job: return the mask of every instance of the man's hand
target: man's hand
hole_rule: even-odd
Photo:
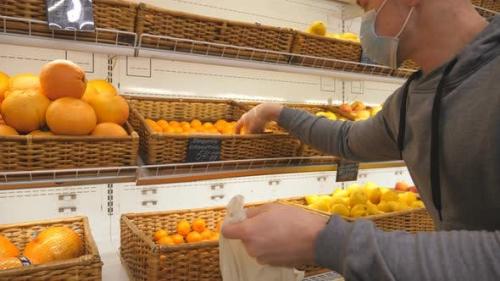
[[[240,239],[244,244],[249,255],[256,258],[259,263],[280,266],[292,267],[302,265],[315,263],[315,244],[318,234],[326,225],[328,218],[320,215],[314,214],[305,210],[295,207],[276,204],[269,204],[258,207],[247,209],[247,219],[240,223],[225,225],[222,230],[224,237],[231,239]]]
[[[236,128],[236,133],[240,133],[242,130],[249,133],[262,133],[267,123],[273,121],[277,121],[283,108],[283,106],[279,104],[268,103],[264,103],[257,106],[253,108],[249,111],[243,115],[237,123]]]

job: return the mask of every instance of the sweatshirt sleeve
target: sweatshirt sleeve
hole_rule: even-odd
[[[343,275],[346,280],[354,281],[369,280],[374,281],[381,280],[385,281],[398,280],[414,281],[427,280],[500,280],[500,232],[473,231],[425,232],[414,234],[403,232],[384,232],[377,229],[372,222],[365,220],[359,220],[353,223],[349,223],[337,216],[333,216],[326,228],[320,234],[316,242],[316,260],[319,265],[329,268]]]
[[[394,113],[399,112],[398,107],[397,98],[394,94],[386,102],[382,110],[375,116],[367,120],[354,122],[348,121],[332,121],[325,118],[312,115],[304,111],[287,108],[285,107],[282,111],[279,118],[279,125],[304,142],[328,154],[356,161],[382,161],[399,160],[400,156],[394,131],[391,126],[398,123],[397,117]]]

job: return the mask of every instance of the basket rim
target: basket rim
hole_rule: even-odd
[[[127,6],[131,8],[137,8],[139,5],[139,3],[133,1],[127,0],[93,0],[94,3],[97,4],[101,3],[108,4],[115,6],[127,7]]]
[[[342,43],[352,45],[359,47],[361,47],[361,43],[346,40],[342,40],[335,38],[313,34],[304,31],[296,30],[295,31],[297,34],[297,39],[300,39],[298,38],[299,36],[310,37],[316,39],[323,39],[329,41],[333,41],[338,43]]]
[[[98,248],[92,235],[87,216],[75,216],[64,218],[32,221],[26,222],[6,224],[0,224],[0,230],[8,228],[31,226],[49,226],[55,224],[61,223],[82,222],[85,242],[90,249],[90,253],[75,258],[58,261],[55,261],[44,264],[36,265],[32,265],[25,267],[9,269],[0,271],[0,277],[5,276],[11,276],[15,273],[20,272],[26,273],[65,268],[77,265],[98,263],[102,266],[103,263],[99,253]]]

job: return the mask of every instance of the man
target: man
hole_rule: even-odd
[[[361,31],[362,46],[366,55],[378,63],[396,67],[406,59],[413,59],[423,70],[413,75],[406,84],[389,97],[380,113],[369,120],[358,122],[331,121],[274,104],[261,104],[243,116],[238,125],[253,131],[260,131],[266,122],[274,120],[303,141],[334,155],[360,161],[404,160],[421,195],[438,228],[437,232],[413,234],[399,232],[387,233],[379,230],[369,221],[361,220],[350,224],[335,216],[326,222],[324,218],[290,207],[270,205],[248,210],[248,219],[241,223],[224,227],[223,233],[227,238],[243,240],[249,254],[262,263],[274,265],[289,266],[305,263],[315,263],[341,273],[348,280],[500,280],[500,37],[500,17],[496,16],[490,24],[478,14],[468,0],[357,0],[357,4],[365,10]]]

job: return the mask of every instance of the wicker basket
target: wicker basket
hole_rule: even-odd
[[[207,17],[175,11],[168,10],[140,3],[136,30],[139,35],[143,34],[174,37],[174,38],[199,41],[195,44],[187,41],[178,41],[165,38],[143,37],[141,41],[141,46],[188,52],[259,60],[287,62],[290,57],[286,55],[266,52],[269,51],[289,53],[293,40],[293,31],[289,29],[265,26],[258,24],[252,24]],[[225,48],[211,44],[206,44],[207,42],[233,46],[251,48],[257,50],[238,50],[234,48]]]
[[[300,143],[286,133],[275,133],[248,135],[191,135],[163,134],[152,132],[145,122],[145,118],[182,121],[189,121],[196,119],[213,122],[219,119],[230,121],[236,121],[245,112],[243,108],[234,102],[228,101],[192,100],[172,99],[136,99],[130,100],[131,108],[131,124],[138,130],[141,137],[141,154],[148,165],[186,162],[188,146],[190,139],[198,138],[205,139],[216,139],[221,140],[220,160],[233,160],[288,157],[296,156]]]
[[[123,214],[121,218],[121,245],[120,250],[122,262],[125,266],[130,279],[136,281],[196,281],[200,280],[215,281],[222,281],[219,265],[219,245],[217,241],[210,241],[193,244],[187,244],[172,246],[158,246],[152,239],[153,233],[159,229],[164,229],[170,233],[176,232],[176,224],[183,219],[190,221],[196,218],[201,218],[206,221],[208,229],[214,229],[217,223],[226,216],[226,207],[211,208],[179,211]],[[317,267],[307,266],[300,269],[306,270],[306,275],[313,275],[325,271]],[[290,199],[286,202],[294,202],[294,199]],[[256,206],[261,204],[248,205]]]
[[[320,36],[298,31],[297,30],[292,49],[292,53],[300,54],[306,56],[311,56],[311,58],[305,57],[297,57],[292,60],[292,63],[301,65],[352,71],[356,69],[357,64],[353,64],[340,62],[335,62],[323,60],[319,60],[312,57],[317,57],[359,63],[361,59],[361,45],[358,43]]]
[[[422,232],[435,231],[435,226],[433,221],[427,210],[424,208],[419,209],[414,209],[377,215],[363,217],[358,219],[365,219],[373,221],[378,228],[385,231],[405,231],[413,233]],[[299,206],[312,212],[322,214],[329,217],[332,214],[307,207],[305,198],[298,198],[290,203],[285,201],[284,203],[295,206]],[[351,222],[357,220],[354,218],[343,218],[346,220]]]
[[[492,11],[500,12],[500,1],[498,0],[472,0],[472,4]]]
[[[136,165],[139,145],[139,136],[127,122],[126,126],[129,136],[125,137],[105,137],[83,136],[79,137],[61,136],[32,136],[28,135],[20,136],[0,136],[0,171],[23,171],[53,169],[85,168],[96,167],[104,167],[131,166]]]
[[[98,28],[130,32],[134,32],[138,5],[136,3],[123,0],[93,0],[93,9],[95,25]],[[133,44],[135,39],[134,35],[125,36],[122,34],[119,39],[115,32],[83,32],[53,31],[49,29],[46,23],[32,23],[31,26],[32,35],[45,36],[67,39],[73,39],[93,41],[97,41],[103,43],[110,43],[114,44],[118,41]],[[0,0],[0,15],[5,16],[47,22],[46,5],[46,0]],[[6,20],[6,29],[10,32],[15,32],[25,34],[29,33],[30,27],[28,22],[23,22],[12,20]]]
[[[74,217],[70,218],[6,225],[0,225],[0,234],[8,238],[21,250],[34,236],[38,232],[47,227],[56,226],[66,226],[74,230],[81,236],[84,246],[84,252],[81,257],[67,260],[53,262],[41,265],[35,265],[13,269],[0,271],[0,281],[56,281],[65,280],[96,281],[101,280],[101,274],[102,264],[98,250],[91,233],[87,218],[85,217]]]

